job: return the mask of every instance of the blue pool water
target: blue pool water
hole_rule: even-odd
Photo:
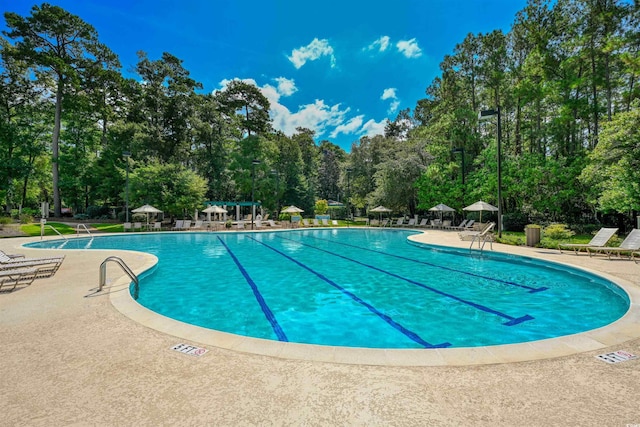
[[[406,240],[411,231],[362,229],[309,229],[267,233],[154,233],[95,237],[33,243],[31,247],[63,247],[69,249],[129,249],[152,253],[159,258],[158,266],[141,279],[138,303],[158,313],[191,324],[237,334],[274,340],[327,345],[379,348],[423,348],[484,346],[531,341],[582,332],[609,324],[625,314],[630,304],[627,294],[610,281],[577,269],[522,257],[487,252],[471,255],[469,250],[415,244]]]

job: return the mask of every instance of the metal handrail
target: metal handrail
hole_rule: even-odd
[[[56,233],[62,237],[66,240],[68,240],[68,238],[64,235],[61,233],[51,225],[47,225],[49,224],[46,225],[50,228]]]
[[[86,230],[89,235],[91,235],[91,233],[88,228],[87,228],[85,224],[81,223],[78,223],[76,227],[76,234],[79,235],[81,226]]]
[[[133,297],[136,299],[138,298],[139,290],[139,282],[138,278],[122,259],[118,257],[114,256],[110,256],[103,261],[100,266],[100,272],[98,292],[102,291],[103,288],[106,283],[106,266],[109,261],[112,261],[118,264],[123,270],[131,279],[135,284]]]

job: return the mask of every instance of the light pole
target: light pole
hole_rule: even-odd
[[[279,174],[277,170],[273,169],[269,172],[276,177],[276,212],[277,214],[276,219],[278,218],[279,214]]]
[[[464,207],[465,184],[465,152],[464,147],[456,147],[451,150],[452,153],[461,153],[462,171],[462,203]]]
[[[498,220],[497,224],[499,237],[502,237],[502,210],[501,189],[502,185],[501,168],[501,163],[502,159],[501,152],[501,111],[499,106],[495,109],[481,110],[478,117],[481,120],[487,120],[497,115],[497,175],[498,179],[497,188],[498,197],[497,201],[498,213]]]
[[[347,224],[349,224],[349,220],[351,215],[350,208],[350,199],[351,195],[350,190],[350,176],[353,170],[352,168],[347,168],[346,170],[347,174],[348,186],[347,205]]]
[[[252,210],[251,227],[252,231],[254,228],[254,222],[255,212],[254,199],[255,177],[255,166],[259,164],[260,164],[260,160],[256,159],[252,160],[252,181],[251,202]]]
[[[122,154],[126,161],[126,180],[125,203],[125,215],[126,219],[125,222],[129,222],[129,157],[131,156],[131,152],[127,151],[123,151]]]

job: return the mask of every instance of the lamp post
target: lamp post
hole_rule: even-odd
[[[498,220],[497,224],[499,237],[502,237],[502,210],[501,189],[502,185],[501,168],[501,163],[502,159],[501,152],[501,111],[499,106],[495,109],[481,110],[478,117],[481,120],[487,120],[497,115],[497,174],[498,180],[497,187],[498,198],[497,202],[498,212]]]
[[[347,205],[347,224],[349,224],[350,214],[351,216],[350,207],[350,199],[351,195],[350,190],[350,176],[353,170],[352,168],[347,168],[346,170],[347,174],[348,186]]]
[[[129,157],[131,156],[131,152],[127,151],[123,151],[122,154],[126,161],[126,180],[125,203],[125,218],[126,218],[125,222],[129,222]]]
[[[254,199],[255,177],[255,166],[259,164],[260,164],[260,160],[256,159],[252,160],[252,181],[251,202],[252,210],[251,227],[252,231],[254,228],[255,206],[254,203]]]
[[[465,152],[464,147],[456,147],[451,150],[452,153],[461,153],[462,171],[462,203],[464,207],[465,184]]]
[[[276,212],[278,215],[276,218],[279,216],[279,174],[277,170],[273,169],[270,171],[271,175],[274,175],[276,179]]]

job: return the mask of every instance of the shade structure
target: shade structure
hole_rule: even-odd
[[[464,208],[463,209],[463,210],[468,211],[479,211],[480,213],[480,217],[479,222],[482,222],[482,211],[485,211],[494,212],[498,211],[498,208],[481,200],[477,202]]]
[[[443,213],[446,212],[455,212],[455,209],[452,208],[446,205],[441,203],[429,209],[429,211],[435,211],[439,212],[440,220],[442,220]]]
[[[378,213],[380,214],[380,224],[382,224],[382,214],[392,212],[392,210],[388,208],[381,205],[378,206],[370,210],[369,212]]]
[[[164,212],[150,205],[146,204],[136,209],[132,210],[133,213],[146,213],[146,217],[147,227],[149,223],[149,214],[152,213],[160,213]]]
[[[381,213],[387,213],[392,211],[392,210],[381,205],[370,210],[370,212]]]
[[[211,205],[201,211],[207,214],[207,221],[210,222],[211,220],[211,213],[220,214],[226,213],[229,212],[225,209],[217,205]]]
[[[293,205],[290,206],[280,212],[287,213],[301,213],[305,211]]]

